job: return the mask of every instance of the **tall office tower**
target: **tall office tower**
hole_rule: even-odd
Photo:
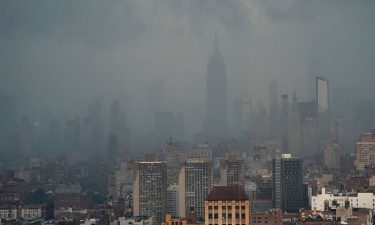
[[[145,161],[138,162],[135,170],[135,174],[133,182],[133,212],[134,216],[148,216],[152,217],[153,225],[159,225],[165,220],[166,210],[166,191],[167,193],[166,178],[167,175],[166,170],[166,163],[161,161],[152,161],[149,160]]]
[[[176,146],[173,144],[171,140],[170,139],[165,147],[165,159],[167,166],[167,186],[169,186],[177,183],[178,181],[178,169],[179,159],[178,155],[176,151]]]
[[[301,130],[302,132],[301,125],[301,117],[299,111],[296,94],[294,91],[293,98],[291,108],[289,116],[289,149],[292,154],[301,156],[302,148],[302,143]]]
[[[108,190],[109,196],[111,196],[113,200],[117,200],[122,197],[126,196],[123,196],[123,192],[124,187],[129,181],[128,171],[129,167],[126,162],[121,162],[113,169],[109,175]]]
[[[179,216],[184,217],[191,212],[194,211],[197,215],[198,220],[202,221],[204,218],[204,201],[211,189],[212,185],[213,176],[212,169],[212,164],[203,158],[192,158],[187,160],[184,164],[184,166],[180,168],[179,179]]]
[[[227,85],[226,70],[223,58],[219,51],[218,46],[217,36],[215,31],[215,36],[214,51],[209,60],[207,67],[207,82],[206,117],[205,131],[209,139],[216,139],[225,137],[227,134]]]
[[[23,118],[20,128],[20,151],[22,154],[29,155],[32,153],[32,125],[29,120],[27,117]]]
[[[343,127],[341,118],[336,118],[330,122],[330,139],[335,142],[342,146],[343,144],[343,136],[344,132],[343,131]]]
[[[213,162],[213,152],[209,145],[205,144],[202,144],[195,146],[189,149],[187,158],[203,158],[210,162]]]
[[[302,200],[303,192],[302,184],[303,186],[302,163],[302,159],[297,157],[292,157],[291,154],[282,154],[280,158],[274,158],[273,161],[273,207],[282,209],[283,212],[294,213],[298,212],[302,206],[303,202]]]
[[[244,176],[245,170],[244,165],[244,161],[242,160],[237,159],[237,155],[235,154],[228,154],[227,159],[221,161],[220,170],[220,182],[222,186],[244,186]]]
[[[256,116],[256,122],[253,124],[255,125],[254,130],[255,130],[254,135],[254,144],[258,144],[257,145],[261,144],[265,144],[265,143],[269,138],[269,121],[267,113],[265,106],[261,103],[259,105],[259,112]]]
[[[177,215],[178,209],[178,186],[177,184],[173,184],[168,186],[166,194],[166,212],[170,214],[174,217],[178,216]]]
[[[320,139],[328,139],[329,137],[329,85],[327,80],[323,77],[316,77],[316,95],[317,101],[316,99],[317,105],[318,119],[319,131],[319,135]]]
[[[281,111],[280,120],[281,140],[281,149],[283,153],[289,152],[289,139],[288,135],[289,117],[289,104],[288,95],[282,95]]]
[[[110,167],[114,167],[116,164],[118,153],[118,144],[117,137],[113,134],[112,133],[109,137],[108,142],[108,149],[107,158],[107,162]]]
[[[366,166],[371,166],[375,165],[375,130],[366,133],[362,133],[359,138],[359,139],[356,144],[356,156],[355,165],[357,170],[362,171],[363,171]]]
[[[276,81],[272,81],[270,84],[269,91],[269,117],[270,135],[271,139],[278,139],[279,137],[279,129],[280,125],[279,118],[280,120],[279,111],[279,103],[278,96],[279,96],[278,92],[277,83]]]
[[[120,127],[120,122],[121,112],[120,103],[118,99],[114,99],[110,107],[110,134],[113,134],[117,136],[119,135]]]
[[[64,134],[65,142],[65,151],[68,152],[78,152],[79,150],[80,144],[79,146],[80,140],[80,120],[78,119],[74,119],[76,120],[71,120],[66,123],[65,130],[65,136]]]
[[[215,186],[211,191],[207,197],[205,201],[205,225],[215,224],[222,225],[226,224],[229,225],[235,225],[239,224],[246,225],[250,225],[250,210],[251,212],[250,200],[243,187],[235,186],[230,187],[226,186]]]
[[[324,167],[329,170],[339,169],[341,154],[342,156],[342,149],[340,145],[332,141],[330,141],[325,144],[323,151],[324,158],[323,159],[324,163]]]

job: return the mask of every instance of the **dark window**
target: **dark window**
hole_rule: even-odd
[[[241,219],[245,219],[245,214],[241,214]]]
[[[210,212],[208,216],[210,220],[211,218],[212,220],[212,214]]]
[[[214,215],[214,219],[218,219],[218,214],[216,212]]]
[[[236,214],[236,219],[239,219],[240,215],[239,217],[239,214]]]

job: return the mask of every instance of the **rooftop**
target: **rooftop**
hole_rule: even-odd
[[[243,187],[237,186],[214,186],[210,193],[209,194],[206,198],[206,201],[242,201],[249,200],[249,198],[246,193]]]

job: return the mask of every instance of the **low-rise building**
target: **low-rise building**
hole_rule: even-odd
[[[265,224],[270,225],[282,225],[283,223],[283,214],[281,210],[279,209],[271,209],[271,210],[260,212],[252,212],[251,215],[251,219],[250,224],[253,225],[261,225]]]
[[[323,211],[329,208],[336,208],[339,206],[345,206],[346,201],[351,207],[356,208],[375,209],[375,195],[372,193],[334,193],[326,192],[323,187],[321,193],[311,197],[311,210],[319,210]]]

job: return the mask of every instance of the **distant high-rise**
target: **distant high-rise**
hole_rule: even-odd
[[[302,163],[302,159],[297,157],[292,157],[291,154],[282,154],[281,158],[273,158],[273,180],[272,184],[273,186],[273,207],[282,209],[283,212],[294,213],[298,212],[303,205],[302,196],[303,198],[303,184]]]
[[[209,60],[207,67],[207,82],[206,117],[205,131],[209,139],[213,139],[222,138],[226,136],[227,132],[227,85],[226,70],[223,58],[219,51],[218,46],[217,36],[215,31],[215,38],[214,51]]]
[[[244,162],[241,160],[237,159],[237,155],[235,154],[229,154],[226,160],[222,160],[221,162],[220,171],[220,178],[221,182],[220,182],[222,186],[244,186],[244,172],[245,174]]]
[[[319,135],[320,139],[328,139],[329,137],[329,85],[327,80],[323,77],[316,77],[316,97],[318,117]]]
[[[178,181],[178,170],[179,158],[176,151],[176,146],[171,142],[173,141],[168,141],[167,145],[165,147],[165,159],[167,166],[167,186],[169,186],[177,183]]]
[[[152,217],[153,224],[158,225],[165,221],[166,209],[166,196],[167,192],[166,179],[167,174],[166,171],[166,166],[165,162],[157,161],[152,161],[148,160],[146,161],[142,161],[137,163],[133,185],[133,203],[134,201],[133,211],[135,216],[148,216]]]
[[[109,166],[114,167],[115,166],[118,154],[118,144],[117,137],[113,134],[112,133],[109,137],[108,144],[108,152],[107,156],[108,164]]]
[[[282,95],[281,112],[280,118],[281,142],[281,147],[282,152],[286,153],[289,152],[289,136],[288,138],[289,132],[288,125],[289,127],[289,104],[288,95]]]
[[[193,159],[188,159],[180,170],[179,179],[179,216],[184,217],[188,214],[193,211],[197,214],[197,218],[202,221],[204,217],[204,202],[206,197],[210,191],[213,183],[212,181],[213,177],[212,168],[212,164],[203,158],[195,158]]]
[[[279,119],[280,119],[279,114],[279,103],[278,96],[279,96],[278,92],[277,83],[276,81],[272,81],[270,84],[269,91],[269,115],[270,137],[273,139],[277,139],[279,136],[279,126],[280,128]]]
[[[299,111],[297,99],[295,92],[294,91],[293,98],[291,108],[289,116],[289,132],[288,136],[289,140],[289,152],[296,155],[301,155],[302,149],[302,143],[301,130],[302,132],[301,125],[301,117]]]

